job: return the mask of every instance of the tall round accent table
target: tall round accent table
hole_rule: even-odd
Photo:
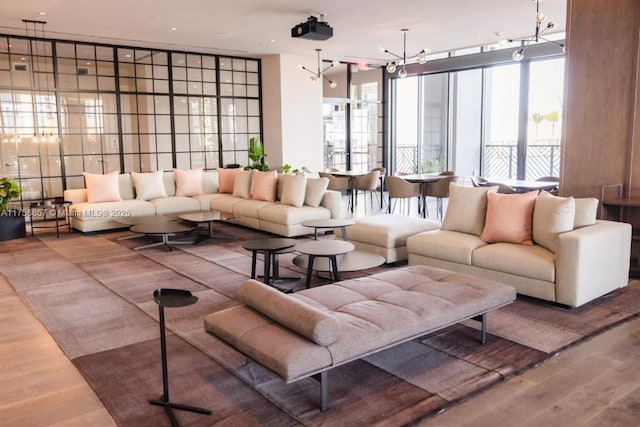
[[[165,288],[161,289],[156,289],[153,294],[155,302],[159,305],[160,332],[163,382],[163,394],[160,400],[150,400],[149,404],[165,407],[168,415],[174,427],[180,426],[179,425],[172,409],[176,409],[208,415],[212,414],[211,410],[180,404],[172,403],[169,398],[169,390],[166,345],[164,307],[174,308],[188,306],[194,304],[199,300],[189,290],[172,289]]]

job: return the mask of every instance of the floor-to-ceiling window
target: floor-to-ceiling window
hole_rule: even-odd
[[[536,179],[543,176],[559,176],[560,142],[564,59],[556,44],[540,50],[541,55],[518,62],[506,60],[506,56],[495,52],[477,53],[468,62],[447,58],[439,60],[438,64],[412,67],[416,71],[405,78],[392,78],[390,82],[392,98],[390,116],[393,120],[390,138],[394,172],[436,172],[451,168],[463,176],[482,175],[494,178]]]
[[[23,201],[62,196],[63,189],[84,187],[83,172],[103,173],[201,167],[211,169],[231,163],[247,164],[248,139],[261,135],[260,60],[160,50],[0,35],[0,175],[17,178],[23,190]]]

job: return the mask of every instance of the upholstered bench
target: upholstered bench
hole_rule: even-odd
[[[441,223],[427,219],[391,214],[382,214],[355,219],[355,224],[347,228],[347,240],[353,243],[356,249],[376,253],[384,257],[386,264],[407,259],[406,241],[408,237],[426,231],[440,229]],[[342,233],[340,229],[333,229],[337,238],[342,238]]]
[[[362,278],[347,280],[291,294],[284,294],[258,281],[248,280],[239,287],[239,299],[242,304],[209,315],[204,318],[204,328],[289,383],[308,377],[321,378],[321,409],[325,410],[328,405],[327,375],[330,369],[444,328],[464,320],[473,318],[481,321],[481,342],[484,343],[486,334],[486,313],[514,301],[516,293],[513,287],[489,280],[426,266],[409,266]]]

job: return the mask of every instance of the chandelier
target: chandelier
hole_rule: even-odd
[[[337,88],[337,82],[328,78],[324,74],[325,72],[339,63],[338,61],[333,61],[330,65],[323,69],[321,69],[321,64],[322,64],[320,56],[321,49],[317,48],[319,49],[315,49],[317,53],[317,71],[313,71],[303,65],[299,65],[300,68],[309,72],[313,75],[310,78],[311,82],[315,84],[320,80],[320,82],[323,78],[328,81],[331,88]]]
[[[534,0],[536,3],[536,22],[535,33],[532,37],[520,39],[524,44],[521,48],[513,52],[512,58],[516,61],[521,61],[524,57],[524,53],[530,44],[534,42],[538,42],[541,40],[555,44],[561,47],[564,53],[565,48],[564,44],[542,37],[547,31],[553,29],[557,25],[552,21],[547,21],[546,15],[540,11],[539,5],[541,0]],[[512,38],[510,42],[514,41]],[[546,25],[542,25],[545,23],[546,21]]]
[[[58,141],[58,136],[53,133],[52,128],[54,125],[45,121],[52,120],[52,115],[55,116],[55,107],[51,106],[56,102],[51,100],[49,84],[49,70],[46,37],[44,27],[47,21],[23,19],[25,26],[26,35],[31,39],[28,42],[28,52],[30,60],[30,81],[32,93],[32,110],[34,118],[33,125],[34,135],[33,133],[32,142],[37,143],[54,143]],[[43,76],[45,81],[44,85],[40,82]],[[48,134],[45,134],[45,128],[48,128]],[[44,120],[39,120],[40,117],[44,117]],[[44,96],[40,93],[44,90]],[[41,60],[45,62],[42,65]]]
[[[415,55],[409,56],[409,59],[407,59],[406,50],[406,41],[408,29],[402,29],[403,37],[403,52],[402,56],[392,52],[384,48],[379,48],[382,52],[386,53],[398,58],[398,61],[389,62],[386,66],[386,71],[392,74],[395,73],[398,65],[401,65],[402,67],[398,73],[399,78],[405,78],[407,74],[406,68],[407,62],[412,62],[414,61],[420,64],[425,64],[427,61],[426,55],[430,51],[427,49],[423,49]]]

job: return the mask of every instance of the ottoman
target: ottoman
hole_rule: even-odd
[[[375,253],[384,256],[386,264],[407,259],[406,241],[408,237],[426,231],[435,230],[441,228],[441,222],[425,219],[392,214],[384,214],[354,219],[355,224],[347,228],[347,240],[353,244],[356,249]],[[337,227],[334,231],[336,238],[342,238],[342,231]]]

